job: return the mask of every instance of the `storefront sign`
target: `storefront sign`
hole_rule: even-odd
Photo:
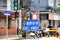
[[[60,14],[55,14],[51,13],[50,15],[49,13],[49,20],[60,20]]]

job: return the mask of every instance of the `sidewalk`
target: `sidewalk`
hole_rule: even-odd
[[[8,35],[8,39],[6,35],[2,35],[1,37],[0,35],[0,40],[19,40],[19,37],[15,35]]]

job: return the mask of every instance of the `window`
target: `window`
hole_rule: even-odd
[[[2,7],[3,3],[3,2],[4,1],[0,0],[0,7]]]
[[[60,21],[57,22],[59,22],[58,27],[60,27]]]
[[[3,7],[7,7],[7,0],[3,0]]]
[[[15,27],[15,23],[12,19],[11,22],[11,27]]]
[[[5,27],[5,20],[0,20],[0,27],[3,27],[1,28]]]
[[[43,20],[48,20],[48,14],[40,14],[40,19]]]
[[[3,20],[1,20],[1,27],[4,27],[5,25],[5,21]]]
[[[1,26],[1,19],[0,21],[0,28]]]
[[[7,0],[0,0],[0,9],[6,9],[7,7]]]
[[[55,27],[55,20],[53,20],[53,27]]]
[[[57,0],[58,4],[60,1],[60,0]]]

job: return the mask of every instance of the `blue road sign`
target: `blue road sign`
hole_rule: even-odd
[[[11,14],[10,11],[4,11],[4,15],[10,15]]]
[[[23,22],[22,26],[22,30],[34,31],[38,31],[39,29],[39,21],[37,20],[28,20],[24,21],[23,19],[22,23]],[[25,23],[25,24],[24,25],[24,23]]]

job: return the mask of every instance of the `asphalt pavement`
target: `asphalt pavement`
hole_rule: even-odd
[[[48,37],[41,37],[43,38],[39,38],[31,39],[19,39],[22,40],[60,40],[59,38],[51,37],[46,38]]]
[[[44,37],[42,37],[36,38],[38,37],[32,38],[34,37],[29,37],[29,36],[25,38],[21,38],[23,37],[20,35],[18,36],[14,35],[10,35],[9,34],[8,39],[6,37],[6,35],[2,35],[4,36],[0,36],[0,40],[55,40],[60,40],[60,36],[59,38],[57,37],[46,37],[48,36]]]

